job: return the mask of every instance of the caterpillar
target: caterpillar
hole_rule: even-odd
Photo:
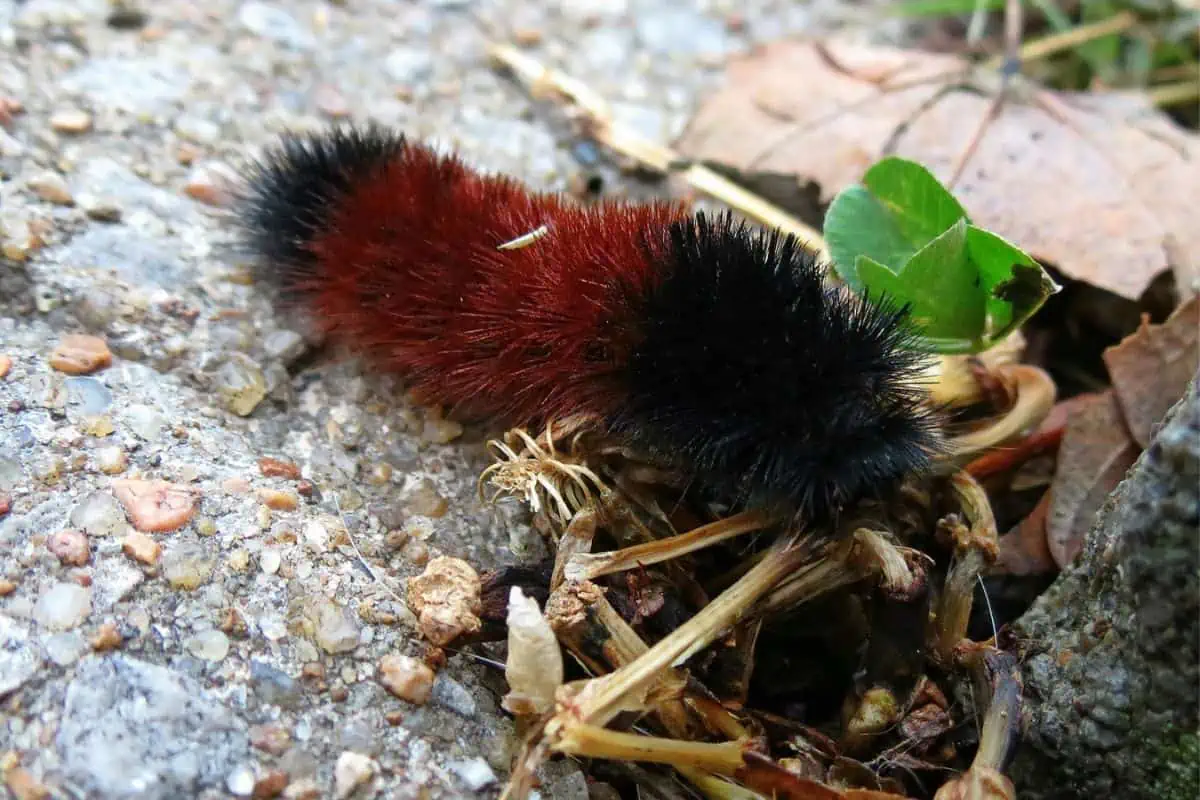
[[[306,308],[324,330],[347,341],[379,368],[400,373],[420,401],[447,406],[452,413],[509,425],[535,425],[583,412],[595,418],[606,435],[676,470],[718,498],[816,519],[895,486],[905,475],[927,468],[938,447],[938,427],[917,379],[926,363],[904,309],[830,285],[818,256],[793,236],[755,229],[727,214],[690,213],[681,203],[605,201],[584,206],[560,194],[534,192],[511,178],[478,172],[455,155],[445,155],[378,126],[336,126],[314,133],[285,136],[247,167],[238,202],[240,223],[260,274]]]

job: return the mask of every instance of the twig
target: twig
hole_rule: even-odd
[[[536,93],[549,90],[557,93],[580,110],[585,115],[588,133],[600,143],[648,168],[666,173],[683,160],[667,146],[652,141],[613,121],[609,105],[603,98],[581,81],[556,70],[551,70],[509,44],[492,44],[488,50],[494,61],[510,70]],[[811,248],[824,251],[825,245],[819,232],[806,225],[784,210],[700,164],[690,164],[681,173],[684,180],[695,189],[720,201],[767,226],[795,235]]]
[[[771,519],[762,513],[751,511],[746,511],[664,540],[655,541],[619,550],[602,553],[579,553],[571,556],[565,567],[564,575],[567,580],[590,580],[600,576],[673,559],[716,544],[731,538],[760,530],[770,524]]]

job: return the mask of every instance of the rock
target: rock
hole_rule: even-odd
[[[122,539],[122,550],[128,556],[143,564],[152,565],[157,563],[161,555],[162,546],[152,538],[135,530]]]
[[[137,403],[129,406],[124,410],[123,416],[131,432],[144,441],[153,442],[160,437],[166,425],[166,418],[158,409],[148,405]]]
[[[55,742],[65,775],[87,796],[154,798],[196,797],[205,789],[223,787],[227,775],[247,758],[249,743],[244,727],[227,708],[193,679],[166,668],[116,654],[84,658],[67,688],[60,726]]]
[[[86,495],[80,502],[75,505],[70,513],[70,522],[72,526],[81,530],[91,537],[104,537],[118,535],[129,528],[120,505],[111,493],[104,491],[95,491]]]
[[[188,487],[159,480],[117,479],[112,485],[116,497],[123,505],[135,528],[144,532],[168,532],[176,530],[189,522],[196,510],[197,500],[195,492]]]
[[[76,334],[70,334],[63,337],[49,358],[50,366],[59,371],[72,375],[82,375],[91,373],[109,366],[112,362],[112,354],[104,340],[95,336]]]
[[[123,449],[115,444],[99,448],[94,451],[96,466],[102,473],[109,475],[119,474],[125,470],[128,465],[128,459]]]
[[[99,415],[109,410],[112,404],[112,392],[102,383],[93,377],[71,377],[64,381],[72,409],[78,411],[79,415],[90,416]]]
[[[351,751],[345,751],[339,756],[334,769],[334,796],[340,800],[347,798],[359,788],[372,779],[377,772],[377,764],[370,757]]]
[[[424,637],[439,647],[448,644],[461,635],[477,632],[480,628],[481,592],[480,580],[476,571],[463,560],[450,557],[439,557],[430,561],[422,574],[410,580],[407,587],[407,602],[418,619],[418,625]]]
[[[226,787],[230,793],[237,797],[249,797],[254,790],[255,782],[255,776],[253,768],[248,765],[241,765],[226,777]]]
[[[496,782],[496,774],[485,760],[479,757],[471,759],[448,762],[448,768],[458,776],[470,791],[478,792]]]
[[[123,642],[123,639],[115,623],[103,623],[99,628],[90,643],[93,650],[98,653],[107,652],[119,648]]]
[[[64,178],[56,172],[45,171],[35,175],[26,182],[27,187],[39,198],[56,205],[68,206],[74,204],[74,198]]]
[[[273,489],[267,488],[259,490],[259,498],[267,507],[273,510],[284,511],[293,511],[299,506],[299,499],[294,493]]]
[[[195,657],[208,661],[217,662],[223,660],[228,653],[230,645],[228,637],[219,630],[211,629],[193,635],[184,641],[184,648]]]
[[[321,600],[315,609],[310,610],[310,616],[315,626],[314,639],[317,645],[330,654],[350,652],[359,645],[359,626],[356,614],[350,609],[332,602]]]
[[[256,781],[250,796],[256,800],[278,797],[289,784],[289,774],[282,770],[270,770]]]
[[[434,682],[434,672],[428,665],[414,658],[403,655],[387,655],[382,658],[379,665],[379,679],[382,685],[395,696],[417,705],[424,705],[430,698]]]
[[[252,659],[250,668],[251,686],[260,701],[287,709],[299,708],[303,704],[304,696],[303,689],[297,681],[284,672],[265,662]]]
[[[259,559],[259,565],[261,570],[266,574],[272,575],[277,573],[282,563],[282,559],[279,551],[274,548],[263,549]]]
[[[74,663],[86,653],[89,649],[88,643],[78,631],[69,631],[55,634],[45,638],[42,642],[42,647],[49,659],[59,666],[65,667]]]
[[[291,480],[298,480],[301,476],[301,472],[298,466],[292,463],[268,457],[259,458],[258,464],[261,474],[267,477],[279,477]]]
[[[194,590],[209,579],[214,567],[213,560],[202,546],[192,543],[186,543],[169,549],[163,559],[162,570],[165,578],[172,588],[189,591]]]
[[[477,711],[477,703],[469,690],[464,685],[445,674],[441,674],[435,681],[432,694],[433,699],[441,705],[464,717],[473,717]]]
[[[89,589],[74,583],[61,582],[55,584],[40,595],[33,612],[34,618],[38,623],[50,630],[69,630],[81,624],[92,611],[91,596]]]
[[[260,366],[246,355],[233,352],[218,371],[215,377],[216,390],[224,399],[228,409],[239,416],[248,416],[267,395],[266,379]]]
[[[93,120],[91,114],[82,109],[72,108],[53,112],[49,119],[52,129],[60,133],[77,134],[86,132],[91,129]]]
[[[282,362],[285,366],[291,364],[304,354],[307,349],[306,343],[301,335],[293,331],[285,329],[279,329],[267,334],[262,343],[263,351],[270,360]],[[295,477],[299,477],[298,471]]]
[[[66,529],[53,533],[47,540],[47,549],[59,559],[60,563],[73,566],[82,566],[87,563],[91,555],[89,543],[86,535],[76,529]]]
[[[29,631],[5,614],[0,614],[0,697],[5,697],[17,689],[37,673],[42,661],[41,655],[31,641]]]

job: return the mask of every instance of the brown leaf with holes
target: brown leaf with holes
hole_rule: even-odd
[[[1140,450],[1124,421],[1119,404],[1111,390],[1096,396],[1080,408],[1068,423],[1059,455],[1047,518],[1047,539],[1050,552],[1059,568],[1065,567],[1079,552],[1097,511],[1137,458]]]
[[[1193,297],[1174,312],[1163,325],[1153,325],[1144,321],[1137,331],[1104,352],[1103,357],[1113,383],[1113,390],[1132,436],[1143,449],[1149,446],[1153,430],[1163,419],[1166,413],[1185,393],[1189,382],[1195,378],[1200,364],[1200,301]]]
[[[1016,85],[994,119],[986,125],[953,190],[976,223],[1001,235],[1068,276],[1136,300],[1156,276],[1174,265],[1182,287],[1194,280],[1200,263],[1200,225],[1194,224],[1194,210],[1200,203],[1200,141],[1134,95],[1052,93],[1023,81]],[[887,154],[922,162],[946,183],[990,113],[995,92],[978,90],[989,74],[971,78],[969,63],[954,56],[886,48],[835,39],[823,42],[782,40],[730,63],[724,89],[715,93],[699,110],[676,146],[683,155],[743,172],[793,174],[800,186],[816,180],[826,203],[841,189],[858,181],[869,166]]]

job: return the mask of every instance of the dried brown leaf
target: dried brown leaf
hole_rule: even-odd
[[[1047,539],[1051,555],[1060,568],[1069,563],[1079,552],[1096,512],[1136,459],[1140,451],[1127,426],[1112,390],[1096,396],[1077,411],[1067,426],[1053,483],[1050,490],[1052,498],[1047,518]]]
[[[1113,383],[1113,390],[1132,436],[1143,449],[1149,446],[1153,428],[1160,423],[1169,409],[1185,393],[1188,383],[1196,376],[1200,357],[1200,302],[1194,296],[1182,306],[1162,325],[1152,325],[1144,321],[1138,330],[1117,345],[1107,349],[1103,356]]]
[[[1193,223],[1194,208],[1200,203],[1200,143],[1135,96],[1054,93],[1026,88],[1010,95],[981,137],[953,190],[975,221],[1077,279],[1136,300],[1155,277],[1176,262],[1194,269],[1200,262],[1200,227]],[[747,172],[793,174],[801,185],[815,179],[826,203],[883,155],[898,155],[924,164],[946,182],[992,107],[993,97],[968,85],[969,64],[954,56],[876,47],[837,39],[825,42],[789,41],[777,42],[729,64],[726,87],[702,106],[676,146],[685,156]]]

